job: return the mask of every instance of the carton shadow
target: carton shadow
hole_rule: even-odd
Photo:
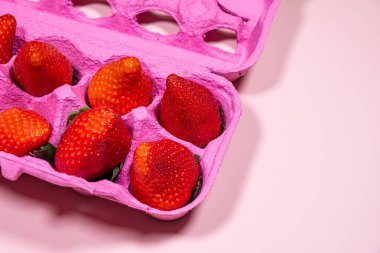
[[[93,239],[95,243],[105,243],[110,241],[101,235],[107,231],[120,232],[118,237],[125,239],[133,238],[144,243],[159,241],[166,237],[170,237],[174,234],[179,233],[191,219],[191,213],[181,219],[171,222],[159,221],[149,216],[144,213],[116,203],[101,198],[84,196],[68,188],[59,187],[27,175],[22,175],[17,181],[11,182],[0,175],[0,191],[5,192],[19,201],[27,201],[31,199],[33,204],[38,203],[43,206],[47,204],[50,208],[47,208],[57,223],[64,222],[66,217],[73,216],[82,220],[90,221],[92,227],[99,231]],[[48,223],[43,225],[38,225],[38,230],[39,236],[29,230],[25,227],[21,227],[12,226],[12,230],[16,230],[18,235],[22,235],[28,239],[35,241],[42,240],[43,243],[61,247],[68,246],[75,246],[72,242],[75,238],[70,238],[66,235],[64,239],[59,235],[63,232],[56,229],[52,229]],[[84,225],[80,222],[74,226],[78,226],[78,228],[72,227],[73,231]],[[46,238],[51,238],[51,240],[46,240]],[[75,237],[75,233],[71,236]]]
[[[230,145],[212,190],[204,203],[193,211],[192,223],[188,234],[196,235],[200,235],[211,232],[224,224],[233,214],[238,202],[241,189],[247,178],[247,173],[255,159],[255,155],[259,146],[261,135],[261,127],[253,112],[250,108],[243,103],[243,114]]]
[[[250,108],[243,103],[243,116],[233,138],[217,179],[212,191],[202,206],[194,210],[193,215],[192,227],[190,233],[195,235],[213,231],[224,224],[233,214],[239,195],[240,190],[244,184],[245,176],[258,151],[259,147],[262,130],[259,123]],[[296,0],[292,1],[282,1],[279,8],[269,35],[265,50],[258,63],[244,76],[233,83],[240,94],[255,95],[269,90],[277,85],[285,66],[287,62],[287,58],[302,19],[302,11],[303,5],[308,1],[302,0]]]

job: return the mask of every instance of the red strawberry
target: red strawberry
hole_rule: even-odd
[[[154,208],[162,210],[172,210],[182,207],[188,203],[196,186],[199,175],[199,171],[198,162],[190,151],[185,146],[168,139],[154,142],[145,142],[140,144],[136,149],[131,170],[131,190],[133,195],[140,201]]]
[[[5,14],[7,15],[0,16],[0,64],[4,64],[8,62],[11,59],[12,53],[13,42],[14,40],[16,28],[16,22],[15,18],[11,15],[9,14]]]
[[[127,114],[132,110],[140,106],[148,106],[152,100],[152,82],[145,72],[142,70],[141,65],[138,59],[133,57],[126,57],[108,64],[101,68],[94,76],[88,88],[88,96],[91,106],[104,105],[108,105],[121,115]]]
[[[99,178],[103,176],[124,160],[130,150],[131,138],[129,131],[119,115],[110,108],[103,106],[99,106],[84,112],[74,118],[63,135],[56,152],[55,163],[57,171],[91,180]]]
[[[209,142],[218,136],[221,130],[222,125],[222,121],[217,100],[214,97],[208,89],[201,85],[173,74],[167,77],[167,88],[164,93],[159,113],[159,119],[163,127],[170,133],[179,138],[192,143],[197,146],[202,147],[206,146]]]
[[[0,151],[7,152],[21,157],[27,155],[32,151],[40,147],[48,142],[52,133],[52,128],[47,120],[40,115],[32,111],[16,108],[11,108],[5,110],[0,113]]]
[[[68,59],[62,54],[52,45],[44,42],[32,41],[23,45],[15,60],[13,68],[14,77],[21,87],[28,93],[33,96],[40,97],[50,93],[55,89],[65,84],[72,84],[73,74],[73,69]]]

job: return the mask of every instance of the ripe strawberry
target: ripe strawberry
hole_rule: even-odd
[[[104,105],[108,105],[121,115],[127,114],[132,110],[140,106],[148,106],[152,100],[152,82],[145,72],[142,70],[141,65],[138,59],[133,57],[126,57],[108,64],[101,68],[94,76],[90,83],[88,90],[88,96],[91,106]]]
[[[131,170],[131,192],[138,200],[154,208],[162,210],[173,210],[182,207],[188,203],[196,186],[199,175],[199,171],[198,162],[190,151],[185,146],[168,139],[154,142],[142,142],[136,149]]]
[[[13,68],[14,77],[20,86],[28,93],[33,96],[40,97],[50,93],[55,89],[65,84],[72,84],[73,76],[73,69],[68,59],[62,54],[52,45],[44,42],[32,41],[32,42],[25,43],[16,57]]]
[[[208,89],[201,85],[173,74],[170,74],[167,79],[167,88],[164,93],[159,113],[159,120],[163,127],[170,133],[179,138],[192,143],[197,146],[202,147],[206,146],[209,142],[218,136],[222,127],[222,121],[217,100],[214,97]]]
[[[7,152],[21,157],[27,155],[32,151],[40,147],[48,142],[52,133],[52,128],[47,120],[40,115],[32,111],[16,108],[11,108],[5,110],[0,113],[0,151]]]
[[[0,64],[4,64],[8,62],[11,59],[12,53],[13,42],[14,40],[16,28],[16,22],[15,18],[11,15],[9,14],[5,14],[7,15],[0,16]]]
[[[56,152],[55,163],[57,171],[76,176],[89,180],[100,178],[124,160],[130,150],[131,138],[129,131],[119,115],[110,108],[103,106],[99,106],[84,112],[80,114],[70,122],[67,129],[63,135]]]

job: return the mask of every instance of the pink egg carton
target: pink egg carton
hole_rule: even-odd
[[[75,86],[65,85],[57,89],[53,93],[37,98],[31,96],[16,86],[12,80],[11,71],[15,57],[8,63],[0,66],[0,111],[10,107],[19,107],[35,111],[42,115],[50,122],[54,129],[50,142],[57,146],[66,127],[66,120],[69,113],[86,105],[86,91],[92,76],[105,64],[125,56],[134,56],[140,59],[154,83],[154,101],[147,107],[139,107],[122,117],[132,134],[132,146],[116,183],[106,180],[90,182],[80,178],[56,172],[50,164],[42,160],[28,156],[20,158],[4,152],[0,152],[0,164],[2,175],[9,180],[15,180],[24,173],[59,186],[70,187],[82,193],[102,197],[145,212],[161,220],[172,220],[183,216],[202,202],[211,189],[241,114],[241,107],[239,95],[230,81],[244,74],[247,69],[255,63],[261,53],[276,10],[279,4],[279,0],[137,0],[120,1],[116,0],[107,0],[113,11],[113,16],[96,19],[89,18],[74,8],[71,0],[42,0],[38,2],[26,0],[0,0],[0,15],[10,13],[17,18],[17,29],[14,50],[15,54],[26,41],[37,40],[51,43],[69,59],[78,72],[78,81]],[[201,191],[197,198],[187,205],[179,209],[171,211],[157,210],[139,202],[129,191],[129,172],[135,148],[140,142],[158,140],[168,138],[187,146],[194,154],[199,155],[203,178]],[[203,84],[212,92],[219,102],[222,109],[226,128],[223,133],[203,149],[175,137],[168,133],[159,123],[156,116],[165,87],[166,78],[171,72]],[[180,28],[180,32],[174,35],[164,36],[147,31],[136,22],[136,15],[149,11],[160,11],[168,13],[176,20]],[[227,53],[204,42],[204,34],[218,28],[226,28],[237,32],[237,53]]]

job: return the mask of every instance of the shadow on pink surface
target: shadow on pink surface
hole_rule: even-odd
[[[193,216],[195,216],[199,223],[195,232],[210,232],[220,226],[230,218],[236,208],[240,190],[244,184],[244,181],[251,163],[253,162],[258,150],[261,136],[261,127],[252,110],[243,103],[243,115],[233,138],[212,192],[201,207],[195,210]],[[302,8],[307,1],[303,0],[293,0],[289,1],[282,1],[269,36],[264,53],[258,63],[244,76],[233,83],[240,94],[256,94],[267,91],[276,86],[287,61],[287,56],[293,45],[293,40],[301,23],[302,17]]]
[[[252,171],[247,171],[253,167],[251,165],[255,158],[260,141],[261,135],[261,128],[258,121],[255,116],[253,111],[243,103],[243,114],[230,145],[215,183],[209,195],[203,204],[198,208],[193,211],[192,223],[193,227],[190,230],[190,234],[199,235],[211,232],[219,227],[224,225],[233,214],[238,204],[240,192],[245,183],[248,172],[252,173]]]
[[[237,88],[239,92],[251,94],[258,94],[266,91],[277,85],[287,62],[287,57],[293,46],[293,42],[302,20],[302,8],[309,0],[291,0],[289,1],[281,1],[280,6],[278,10],[268,37],[263,54],[256,65],[244,76],[234,82],[235,87]]]
[[[158,231],[165,233],[174,233],[180,230],[183,225],[189,220],[190,216],[175,222],[162,222],[151,217],[143,213],[111,201],[95,197],[90,197],[82,195],[69,188],[59,187],[28,175],[23,175],[16,181],[9,181],[0,175],[0,188],[6,187],[16,193],[35,200],[45,202],[53,206],[57,217],[63,216],[72,212],[77,212],[91,217],[97,220],[105,222],[109,224],[122,227],[127,226],[133,227],[143,233]],[[164,225],[174,223],[170,226]]]

